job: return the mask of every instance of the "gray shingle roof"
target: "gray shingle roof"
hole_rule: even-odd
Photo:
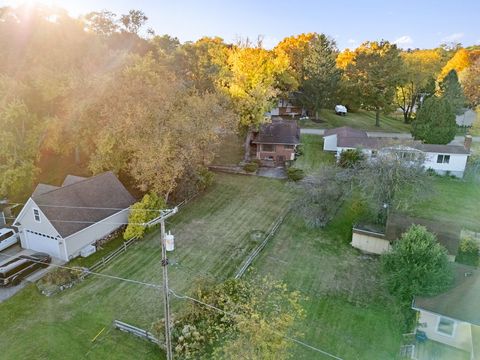
[[[368,137],[367,133],[363,130],[355,129],[345,126],[337,128],[325,130],[323,137],[336,134],[339,137],[357,137],[355,138],[364,137]]]
[[[450,145],[428,144],[420,144],[416,146],[416,148],[424,152],[436,153],[455,154],[470,154],[470,151],[459,145]]]
[[[439,295],[431,297],[415,297],[413,305],[414,308],[425,310],[448,317],[480,326],[480,313],[479,309],[480,299],[480,270],[478,269],[456,263],[452,264],[455,274],[455,282],[451,289]]]
[[[260,128],[258,133],[252,142],[258,144],[286,144],[295,145],[300,143],[300,129],[296,121],[292,120],[273,120],[272,122],[267,124],[263,124]]]
[[[86,179],[88,178],[72,175],[67,175],[64,180],[61,186],[65,186],[73,184],[79,181],[81,181]]]
[[[388,240],[395,241],[399,239],[403,233],[407,231],[413,224],[422,225],[426,227],[431,232],[435,234],[439,243],[445,247],[450,255],[456,256],[459,248],[461,228],[458,224],[451,222],[431,220],[415,217],[409,217],[402,213],[390,212],[387,221],[385,235]]]
[[[135,202],[134,198],[112,172],[106,172],[93,177],[71,183],[71,184],[40,194],[33,194],[32,198],[62,237],[66,237],[73,234],[130,206]]]
[[[32,197],[38,196],[51,191],[54,190],[58,189],[59,187],[51,185],[39,183],[36,187],[32,195]]]

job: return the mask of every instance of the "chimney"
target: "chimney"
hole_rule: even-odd
[[[472,143],[472,136],[470,135],[466,135],[465,138],[464,143],[464,147],[466,150],[470,150]]]

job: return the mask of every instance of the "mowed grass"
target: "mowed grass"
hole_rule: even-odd
[[[323,164],[334,164],[335,158],[332,153],[328,153],[323,151],[323,137],[318,135],[302,134],[301,137],[301,145],[303,149],[303,153],[296,161],[294,165],[296,167],[303,169],[307,174],[313,172],[317,171]]]
[[[155,321],[163,317],[162,292],[156,288],[96,276],[92,276],[81,284],[49,298],[39,294],[35,286],[31,285],[15,296],[0,305],[0,346],[2,359],[162,359],[162,352],[152,344],[112,328],[112,321],[118,319],[146,329]],[[284,182],[263,178],[217,174],[215,184],[205,193],[201,195],[186,206],[168,222],[167,227],[176,237],[176,251],[169,255],[170,287],[178,293],[188,293],[196,282],[203,278],[220,281],[232,276],[240,266],[244,259],[261,240],[251,236],[252,231],[267,232],[273,222],[290,202],[290,193]],[[111,263],[102,273],[154,284],[161,284],[161,271],[158,232],[153,232]],[[173,317],[186,304],[184,300],[172,298]],[[95,342],[91,340],[104,329]]]
[[[395,303],[385,291],[377,258],[362,255],[348,244],[343,220],[333,223],[328,230],[323,231],[305,227],[303,220],[292,213],[253,265],[255,275],[269,276],[285,282],[290,289],[299,291],[304,297],[303,304],[306,314],[305,319],[297,323],[297,329],[301,334],[298,338],[310,345],[345,359],[394,359],[399,350],[401,339],[402,321]],[[292,344],[291,351],[294,359],[328,359],[330,358],[306,347]],[[342,213],[340,215],[348,219],[350,215]]]
[[[403,119],[401,116],[393,115],[380,115],[380,127],[375,127],[375,113],[370,111],[361,110],[349,113],[345,116],[336,115],[334,111],[332,110],[323,109],[320,114],[320,117],[323,122],[317,123],[310,120],[300,120],[299,123],[302,128],[318,128],[325,129],[346,126],[371,131],[400,132],[410,132],[410,124],[403,124]]]
[[[480,185],[478,182],[455,179],[444,177],[435,177],[433,181],[433,194],[425,200],[420,202],[413,207],[411,211],[413,215],[430,219],[434,219],[440,222],[445,221],[454,222],[469,230],[480,232]]]

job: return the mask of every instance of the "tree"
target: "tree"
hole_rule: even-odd
[[[460,74],[461,82],[464,92],[466,98],[470,105],[470,106],[475,107],[480,105],[480,58],[471,65]]]
[[[127,240],[134,238],[142,238],[147,227],[139,224],[144,224],[160,215],[160,212],[154,210],[161,210],[166,208],[165,201],[156,194],[152,193],[149,193],[144,195],[141,201],[134,204],[130,207],[130,212],[128,220],[128,225],[123,235],[124,239]]]
[[[236,46],[229,49],[227,63],[228,69],[222,77],[220,83],[230,97],[232,101],[234,109],[239,118],[238,125],[239,132],[246,137],[245,144],[245,161],[249,163],[250,157],[250,150],[251,132],[258,129],[261,124],[267,121],[265,113],[271,109],[273,100],[280,91],[275,87],[277,78],[280,74],[288,69],[288,58],[283,54],[276,54],[272,51],[265,50],[258,45],[254,47],[247,43],[242,45]]]
[[[436,295],[446,290],[450,285],[453,279],[453,274],[448,260],[447,251],[443,246],[438,243],[436,236],[428,231],[425,227],[418,225],[412,225],[409,230],[400,237],[402,238],[395,242],[391,251],[383,255],[381,261],[387,280],[387,285],[390,292],[399,298],[402,303],[409,307],[413,296],[431,296]]]
[[[302,217],[307,225],[314,228],[323,228],[332,220],[342,203],[344,198],[350,193],[351,187],[351,174],[345,170],[335,167],[324,167],[321,171],[306,177],[294,187],[298,190],[298,196],[294,204],[295,211]]]
[[[332,105],[337,89],[341,74],[339,70],[336,66],[336,55],[337,51],[335,42],[329,39],[323,34],[316,34],[310,41],[303,63],[303,78],[300,84],[300,100],[304,106],[312,109],[315,114],[315,118],[318,119],[320,110],[328,106]]]
[[[358,149],[347,149],[349,150],[342,151],[338,163],[339,166],[345,168],[353,168],[358,162],[363,160],[364,158],[363,153]]]
[[[144,26],[148,18],[141,10],[131,10],[126,14],[121,15],[120,22],[124,28],[125,31],[134,34],[138,34],[138,33],[142,26]]]
[[[274,52],[278,54],[284,54],[288,57],[289,63],[288,71],[285,72],[286,76],[282,79],[283,81],[282,89],[286,95],[290,94],[292,91],[296,91],[304,79],[304,60],[311,45],[312,39],[318,35],[314,33],[303,33],[296,36],[287,37],[280,41],[274,49]]]
[[[463,114],[465,110],[466,100],[463,90],[458,79],[457,73],[455,70],[451,70],[439,85],[441,97],[447,102],[449,103],[451,109],[455,115],[459,115]]]
[[[469,51],[463,48],[459,48],[455,53],[448,61],[442,69],[438,77],[438,82],[442,82],[447,75],[453,70],[454,70],[458,73],[462,72],[465,69],[470,65],[470,58]]]
[[[102,36],[107,37],[118,31],[119,27],[117,24],[116,14],[107,10],[103,10],[96,12],[91,12],[85,15],[84,19],[88,30],[92,31]]]
[[[415,108],[419,105],[419,101],[424,97],[435,93],[435,80],[442,64],[442,57],[438,50],[415,50],[417,51],[402,52],[401,56],[403,61],[401,77],[401,82],[397,88],[395,100],[398,107],[402,110],[405,123],[410,123],[412,119]]]
[[[400,78],[402,62],[399,51],[396,46],[386,41],[379,42],[367,42],[363,44],[355,50],[354,60],[347,65],[344,72],[344,81],[346,81],[351,92],[351,97],[356,97],[365,109],[375,111],[376,119],[375,125],[380,127],[380,112],[389,113],[392,109],[396,88],[400,82]]]
[[[301,297],[298,292],[292,292],[288,290],[285,284],[268,278],[255,278],[250,280],[234,279],[215,285],[206,282],[200,283],[194,291],[193,297],[213,307],[208,307],[195,302],[176,318],[172,335],[175,355],[185,359],[198,359],[202,358],[225,359],[243,358],[252,359],[286,359],[290,357],[288,350],[292,343],[284,337],[288,334],[292,337],[295,332],[294,325],[295,321],[303,317],[304,312],[300,304]],[[153,326],[155,332],[159,333],[159,337],[163,336],[163,321],[158,321]]]
[[[381,223],[386,221],[386,212],[390,209],[406,209],[420,198],[429,194],[429,185],[428,176],[423,167],[423,155],[419,152],[404,150],[405,143],[397,143],[394,141],[389,141],[384,144],[383,149],[377,153],[374,161],[365,160],[358,162],[354,169],[356,186],[362,196],[367,202],[374,214],[377,214],[378,221]]]
[[[447,144],[454,139],[457,130],[455,116],[451,109],[449,102],[444,97],[440,98],[434,96],[425,100],[423,105],[417,114],[417,118],[413,121],[412,128],[412,134],[415,139],[424,141],[425,143],[434,144]]]

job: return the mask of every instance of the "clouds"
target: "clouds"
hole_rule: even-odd
[[[454,33],[443,38],[442,37],[442,42],[457,42],[461,40],[464,36],[464,33],[460,32],[458,33]]]
[[[410,46],[413,42],[413,40],[410,36],[406,35],[403,35],[395,40],[393,43],[400,47],[406,47]]]

